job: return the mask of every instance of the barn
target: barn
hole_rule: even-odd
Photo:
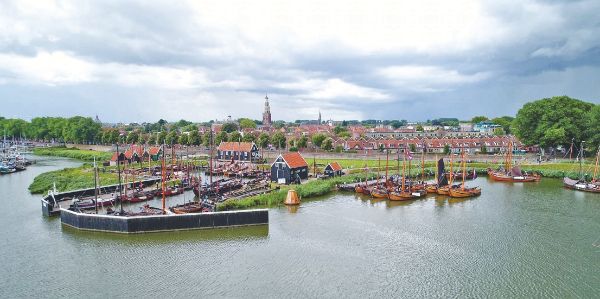
[[[122,165],[126,163],[127,161],[127,160],[124,153],[119,153],[115,152],[112,156],[109,163],[110,166],[115,166],[117,165],[117,161]]]
[[[232,161],[232,160],[249,162],[256,161],[259,157],[259,153],[258,148],[255,143],[251,142],[221,142],[217,150],[217,160],[227,160]]]
[[[299,183],[304,179],[308,179],[308,165],[304,158],[297,152],[292,152],[290,153],[282,154],[278,156],[271,166],[271,180],[282,184]]]
[[[336,162],[331,162],[326,166],[324,170],[324,174],[330,177],[340,176],[343,175],[342,167]]]

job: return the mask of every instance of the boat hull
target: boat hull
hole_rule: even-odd
[[[491,179],[495,181],[508,182],[537,182],[541,180],[541,176],[537,175],[532,175],[514,176],[507,174],[499,172],[493,171],[488,171],[488,175]]]

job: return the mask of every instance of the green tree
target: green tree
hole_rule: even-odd
[[[139,133],[135,131],[131,131],[127,136],[126,142],[130,144],[134,144],[138,142],[139,138]]]
[[[150,133],[147,136],[147,138],[146,142],[148,145],[152,145],[156,144],[156,136],[157,138],[156,134]]]
[[[600,105],[595,105],[588,114],[588,122],[586,135],[589,140],[589,145],[593,147],[592,151],[597,150],[600,145]]]
[[[252,134],[248,133],[244,134],[244,135],[242,139],[242,141],[247,142],[255,142],[256,140],[256,136]]]
[[[348,132],[348,131],[347,127],[340,126],[336,126],[333,131],[334,131],[334,134],[338,136],[342,133],[347,132]]]
[[[302,136],[298,139],[297,146],[298,148],[302,148],[302,149],[307,147],[308,141],[308,137],[304,136]]]
[[[249,128],[253,129],[257,127],[257,125],[255,121],[247,118],[242,118],[240,119],[239,120],[239,124],[242,129],[245,128]]]
[[[588,112],[595,106],[593,104],[570,98],[566,96],[546,98],[525,104],[518,112],[516,117],[513,123],[512,130],[519,139],[527,145],[534,145],[538,144],[544,147],[568,146],[572,139],[581,140],[585,139],[589,123],[588,116]]]
[[[293,138],[290,138],[288,141],[289,148],[290,147],[296,147],[297,149],[297,139]]]
[[[321,145],[321,149],[328,151],[330,151],[333,147],[333,139],[331,137],[327,137],[322,143]]]
[[[565,129],[563,128],[550,128],[545,131],[544,136],[540,145],[545,146],[543,147],[554,146],[560,144],[561,144],[564,139],[566,135]]]
[[[492,122],[498,125],[502,126],[503,129],[506,134],[511,134],[511,126],[514,119],[514,117],[507,116],[503,116],[501,117],[500,117],[492,119]]]
[[[221,142],[227,142],[229,141],[227,132],[223,130],[224,131],[219,132],[215,137],[214,143],[217,147]]]
[[[270,138],[268,134],[266,133],[261,133],[258,138],[258,146],[261,148],[265,148],[269,145],[270,141]]]
[[[444,147],[444,154],[450,154],[450,146],[446,144]]]
[[[205,133],[202,139],[202,144],[207,147],[209,147],[211,142],[211,133],[210,131]],[[212,140],[214,143],[214,136],[212,136],[213,140]]]
[[[286,139],[285,135],[281,132],[277,132],[271,136],[271,141],[274,146],[279,149],[280,148],[284,148],[286,145]]]
[[[273,127],[277,129],[281,129],[281,128],[285,127],[285,121],[278,120],[278,121],[273,122]]]
[[[172,130],[174,131],[169,132],[167,135],[165,140],[166,144],[171,145],[175,144],[178,140],[178,136],[176,131]]]
[[[166,131],[161,131],[158,135],[158,144],[166,144],[167,136],[167,135]]]
[[[419,132],[423,132],[424,130],[423,126],[421,125],[417,125],[416,127],[416,131]]]
[[[505,135],[504,129],[500,127],[499,128],[495,128],[493,132],[495,136],[501,136]]]
[[[476,116],[471,119],[471,123],[475,124],[477,123],[481,123],[479,122],[490,120],[485,116]]]
[[[223,124],[222,129],[222,131],[225,131],[226,133],[230,133],[238,130],[238,127],[236,123],[230,122],[226,122],[228,123]]]
[[[327,136],[321,133],[318,133],[312,136],[312,142],[315,147],[321,147],[322,143],[327,137]]]
[[[183,145],[189,145],[189,136],[186,134],[181,134],[178,139],[178,144]]]
[[[414,153],[415,151],[416,153],[416,145],[412,143],[410,144],[409,145],[410,151]]]
[[[228,139],[231,141],[238,142],[236,141],[241,141],[242,137],[242,135],[237,131],[235,131],[230,134]]]
[[[190,145],[199,146],[201,143],[202,145],[202,139],[197,129],[191,131],[189,136],[188,137],[188,144]]]

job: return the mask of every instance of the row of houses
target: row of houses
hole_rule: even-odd
[[[158,161],[161,156],[163,151],[163,147],[151,147],[147,148],[142,146],[137,145],[133,145],[129,147],[129,148],[122,152],[114,152],[109,162],[109,165],[114,166],[118,163],[122,164],[126,164],[137,163],[150,160],[154,161]]]
[[[484,150],[489,153],[504,151],[512,141],[514,149],[520,149],[524,146],[517,139],[511,136],[486,136],[488,137],[466,138],[404,138],[400,139],[372,138],[363,138],[344,140],[334,140],[334,146],[341,146],[346,150],[368,150],[385,149],[394,150],[402,152],[406,149],[412,149],[417,152],[436,153],[443,153],[445,148],[448,146],[452,152],[459,152],[463,150],[469,153],[477,153]]]

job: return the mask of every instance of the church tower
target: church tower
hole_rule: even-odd
[[[262,119],[263,126],[267,127],[271,127],[272,123],[270,108],[269,104],[268,97],[269,96],[265,95],[265,100],[263,116],[263,121]]]
[[[319,109],[318,119],[318,123],[319,125],[322,124],[322,119],[320,110]]]

